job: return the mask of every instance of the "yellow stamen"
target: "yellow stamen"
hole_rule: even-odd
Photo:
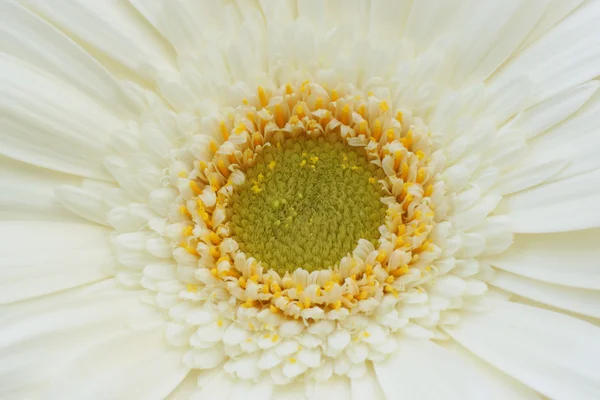
[[[186,288],[188,292],[190,292],[194,293],[198,291],[198,289],[197,285],[190,283],[188,283]]]
[[[374,123],[372,134],[372,138],[376,141],[378,142],[380,139],[382,131],[382,125],[380,120],[376,120]]]
[[[331,92],[331,99],[332,101],[336,101],[339,97],[337,90],[333,89]]]
[[[210,149],[213,154],[217,153],[218,147],[217,143],[213,140],[211,140],[210,143]]]
[[[343,124],[347,125],[349,124],[350,116],[350,109],[348,104],[346,104],[342,109],[341,113],[340,120]]]
[[[219,126],[220,132],[224,140],[228,140],[229,134],[229,133],[226,128],[225,122],[223,121],[222,120],[219,124]]]
[[[260,103],[262,107],[266,107],[266,106],[268,103],[266,96],[266,94],[264,88],[261,86],[259,86],[257,90]]]
[[[275,121],[278,127],[281,128],[285,127],[285,117],[283,113],[283,108],[282,110],[281,104],[276,104],[275,109]]]

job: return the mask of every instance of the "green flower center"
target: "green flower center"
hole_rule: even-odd
[[[231,234],[247,257],[253,257],[281,275],[299,268],[309,271],[330,268],[355,248],[359,239],[366,239],[376,245],[380,234],[378,228],[385,222],[386,206],[380,201],[383,194],[379,181],[386,176],[379,167],[369,162],[363,149],[350,147],[332,135],[328,140],[304,138],[290,139],[276,146],[267,146],[257,157],[253,166],[246,170],[244,184],[236,187],[229,203],[228,210]]]

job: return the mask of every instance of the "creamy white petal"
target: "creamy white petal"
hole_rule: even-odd
[[[334,375],[333,377],[325,381],[315,383],[311,393],[307,393],[309,399],[320,400],[329,400],[336,398],[351,399],[351,384],[349,379],[341,376]]]
[[[465,3],[457,13],[459,17],[449,29],[450,35],[456,35],[456,53],[460,54],[453,79],[454,84],[459,84],[466,81],[473,82],[479,82],[483,80],[507,59],[523,40],[535,25],[547,6],[547,0],[535,1],[510,0],[499,2],[485,2]]]
[[[192,395],[199,390],[198,383],[198,372],[190,371],[188,374],[180,383],[169,395],[166,400],[189,400]]]
[[[596,91],[599,85],[597,81],[591,81],[560,93],[547,100],[536,105],[522,112],[513,119],[501,132],[513,130],[528,139],[535,137],[540,134],[562,122],[581,108],[592,96]],[[570,124],[568,121],[566,125]]]
[[[59,220],[78,219],[74,215],[62,206],[55,197],[54,190],[57,186],[71,184],[79,184],[81,180],[73,176],[39,168],[14,160],[0,156],[0,220]]]
[[[256,383],[249,381],[242,381],[236,382],[234,387],[233,387],[229,397],[230,400],[260,400],[272,398],[272,393],[275,386],[267,380],[263,380],[263,381]]]
[[[34,0],[24,0],[23,3],[29,8],[39,13],[55,25],[97,50],[107,55],[116,61],[145,77],[154,77],[157,69],[163,72],[173,70],[174,61],[172,49],[151,27],[145,20],[137,15],[137,11],[127,3],[74,1],[66,2],[57,7],[44,1]]]
[[[405,339],[400,341],[398,349],[388,360],[380,363],[374,363],[375,370],[384,394],[388,399],[403,398],[428,400],[445,399],[500,399],[514,398],[516,388],[508,386],[499,378],[492,376],[487,376],[479,369],[477,364],[452,352],[429,340],[415,340]],[[519,398],[531,398],[530,394]]]
[[[378,380],[373,369],[371,367],[367,373],[360,378],[352,379],[351,382],[351,388],[352,400],[363,400],[368,399],[377,400],[381,400],[385,399],[385,398]]]
[[[526,165],[521,165],[509,172],[502,175],[499,179],[495,186],[503,195],[509,194],[525,190],[535,186],[549,181],[553,178],[570,163],[566,159],[556,159],[548,161],[528,162]]]
[[[408,0],[383,0],[379,1],[371,1],[369,13],[369,18],[370,34],[376,37],[384,37],[392,39],[398,39],[400,35],[404,32],[404,28],[408,18],[410,8],[413,2]],[[341,8],[346,7],[342,3]]]
[[[537,40],[541,36],[547,32],[581,4],[585,0],[551,0],[544,14],[525,41],[523,42],[522,47],[529,45]]]
[[[463,315],[459,324],[446,328],[447,332],[462,345],[478,356],[520,381],[550,398],[563,399],[596,399],[600,394],[600,329],[594,325],[566,315],[538,308],[515,303],[503,302],[490,312],[468,315]]]
[[[99,62],[64,34],[43,19],[16,3],[7,1],[0,4],[0,12],[4,17],[4,23],[0,28],[0,51],[12,56],[60,79],[66,84],[74,87],[92,97],[104,107],[123,117],[132,117],[134,112],[138,111],[120,85]]]
[[[594,290],[568,287],[560,285],[547,283],[502,271],[497,271],[492,282],[494,286],[506,291],[534,301],[554,307],[580,314],[597,318],[600,318],[600,291]]]
[[[460,12],[468,1],[440,2],[436,0],[422,0],[414,2],[411,8],[404,37],[411,41],[415,47],[415,51],[419,51],[428,47],[453,24],[456,19],[460,18]]]
[[[113,252],[108,241],[108,230],[96,226],[75,222],[61,222],[16,221],[12,222],[0,222],[0,304],[23,300],[105,279],[115,263]]]
[[[198,381],[199,390],[195,392],[193,396],[189,398],[192,400],[217,399],[228,399],[233,387],[235,383],[234,379],[222,370],[215,369],[216,373],[211,373],[205,378],[201,376]]]
[[[569,165],[557,175],[556,179],[561,179],[599,168],[600,162],[597,155],[600,150],[600,141],[597,134],[600,123],[600,95],[596,94],[576,113],[563,123],[550,130],[533,142],[529,150],[528,164],[565,159],[571,160]],[[599,84],[595,81],[587,85],[590,89]]]
[[[505,84],[517,77],[526,74],[533,80],[535,89],[527,104],[532,105],[544,100],[560,92],[594,78],[600,74],[600,26],[598,22],[600,15],[600,3],[593,1],[586,3],[533,44],[524,50],[507,64],[505,68],[495,75],[494,82],[501,84]],[[557,42],[565,44],[557,47]]]
[[[4,95],[0,98],[0,109],[3,115],[0,119],[0,128],[2,132],[0,139],[0,153],[31,164],[77,175],[98,178],[109,178],[101,165],[102,158],[108,150],[108,132],[121,126],[122,122],[115,115],[101,107],[85,94],[66,85],[61,81],[9,56],[0,54],[0,89]]]
[[[55,374],[57,370],[65,365],[91,346],[103,341],[120,330],[127,327],[129,315],[139,303],[137,292],[127,292],[115,293],[111,286],[103,283],[90,286],[82,290],[68,291],[59,294],[4,307],[0,324],[3,334],[0,340],[0,354],[3,361],[0,365],[0,387],[5,394],[17,390],[36,389],[36,385],[46,384]],[[1,397],[11,398],[10,394]],[[30,392],[27,397],[32,397]]]
[[[184,350],[168,347],[163,337],[163,327],[159,324],[149,328],[136,330],[132,329],[115,336],[92,348],[67,365],[52,382],[44,393],[45,399],[63,399],[66,393],[75,398],[98,399],[114,398],[141,399],[162,399],[171,393],[187,375],[189,371],[181,362]]]
[[[520,233],[554,232],[569,231],[591,228],[600,226],[600,213],[597,212],[600,196],[596,189],[600,184],[600,170],[596,170],[558,181],[542,185],[504,198],[497,211],[507,215],[515,232]]]
[[[489,260],[492,265],[500,269],[544,282],[580,288],[600,290],[600,239],[600,229],[561,233],[529,235],[515,235],[515,241],[511,248],[502,254]]]

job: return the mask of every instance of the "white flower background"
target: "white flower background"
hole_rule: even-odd
[[[231,1],[157,0],[0,0],[0,398],[7,399],[372,399],[600,399],[600,326],[600,100],[596,78],[600,73],[600,1],[562,0]],[[178,194],[174,175],[180,153],[207,154],[215,125],[225,110],[256,98],[258,86],[272,89],[306,80],[333,87],[346,84],[424,120],[445,159],[439,179],[445,186],[448,212],[438,224],[440,252],[430,275],[411,270],[415,284],[405,286],[395,301],[390,294],[373,314],[327,320],[323,325],[268,319],[275,327],[268,338],[241,325],[254,316],[230,307],[225,299],[215,308],[188,289],[197,277],[173,247],[168,227]],[[354,340],[356,323],[370,333]],[[241,343],[254,338],[256,347]]]

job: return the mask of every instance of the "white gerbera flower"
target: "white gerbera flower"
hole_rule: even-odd
[[[1,2],[0,77],[0,206],[0,397],[7,399],[401,399],[600,399],[600,216],[599,97],[595,95],[600,67],[600,2],[571,0],[447,1],[312,1],[6,0]]]

